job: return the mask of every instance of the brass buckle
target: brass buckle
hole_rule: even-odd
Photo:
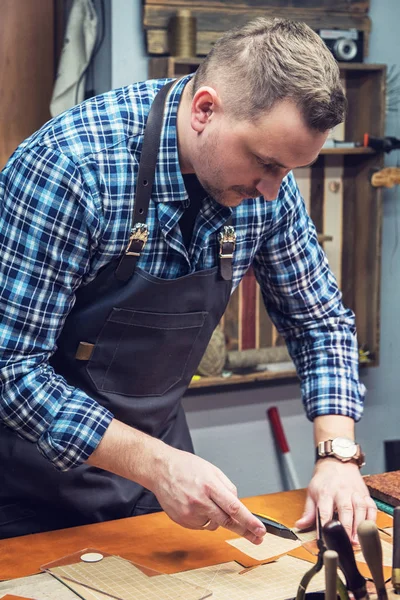
[[[136,256],[140,256],[141,253],[148,239],[149,233],[148,226],[143,223],[136,223],[131,230],[131,232],[128,245],[125,252],[126,255]],[[135,249],[130,249],[133,247]]]
[[[222,231],[219,233],[218,237],[220,248],[219,254],[220,258],[233,258],[234,251],[236,242],[236,234],[234,228],[231,226],[224,226]]]

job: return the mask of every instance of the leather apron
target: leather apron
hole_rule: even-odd
[[[157,278],[136,266],[146,235],[146,218],[156,166],[165,99],[171,83],[160,90],[153,102],[146,126],[137,185],[130,243],[122,258],[107,265],[92,282],[78,291],[75,304],[57,341],[58,349],[50,361],[56,372],[62,375],[70,385],[81,389],[113,413],[116,419],[159,439],[178,449],[194,451],[181,400],[202,357],[214,329],[222,317],[230,296],[232,281],[233,229],[225,225],[223,234],[230,232],[231,236],[220,237],[220,265],[172,280]],[[21,438],[9,428],[2,426],[0,430],[0,538],[132,516],[161,510],[157,500],[152,493],[136,483],[103,470],[84,464],[65,472],[58,471],[39,452],[34,445]]]

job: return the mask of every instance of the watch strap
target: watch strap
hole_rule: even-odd
[[[356,447],[356,452],[354,456],[350,458],[342,458],[333,453],[332,446],[333,439],[328,439],[317,444],[316,449],[315,459],[316,463],[319,459],[330,457],[334,458],[342,462],[355,462],[360,469],[365,463],[365,454],[363,453],[359,444],[355,443]]]

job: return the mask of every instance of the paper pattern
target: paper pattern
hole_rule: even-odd
[[[50,568],[49,572],[55,576],[71,580],[75,583],[86,586],[91,590],[100,592],[118,600],[201,600],[211,595],[211,591],[187,583],[178,578],[171,579],[171,575],[165,574],[149,577],[130,562],[117,556],[109,556],[98,562],[94,563],[79,562],[74,564]]]
[[[178,575],[180,579],[213,590],[211,600],[283,600],[295,597],[301,579],[307,570],[311,567],[311,563],[288,556],[283,556],[275,562],[249,569],[245,574],[239,574],[243,569],[238,563],[232,562],[180,573]],[[307,592],[324,590],[325,586],[324,570],[323,569],[311,580]]]
[[[267,533],[264,537],[262,543],[257,546],[242,537],[226,541],[228,543],[247,555],[256,560],[264,560],[290,552],[301,545],[301,541],[282,538],[273,534]]]

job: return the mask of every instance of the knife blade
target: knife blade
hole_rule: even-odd
[[[293,540],[299,540],[299,539],[295,532],[281,523],[265,515],[257,513],[251,513],[256,517],[262,522],[265,527],[267,532],[280,537]]]

